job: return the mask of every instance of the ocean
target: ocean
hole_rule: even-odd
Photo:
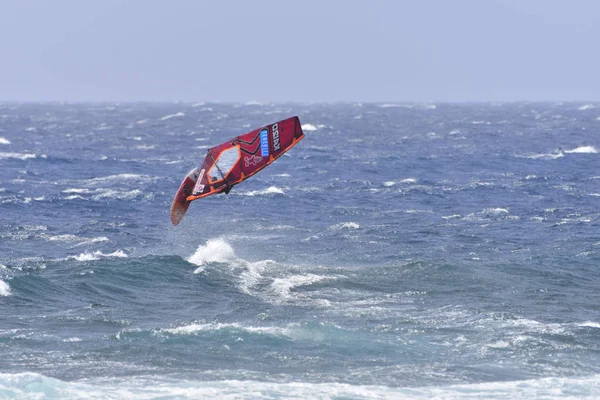
[[[0,103],[0,399],[9,399],[551,399],[600,398],[600,103],[401,103],[251,104],[193,103]],[[228,193],[194,201],[179,227],[170,225],[170,204],[185,174],[203,160],[206,149],[233,137],[298,114],[306,137],[281,158]]]

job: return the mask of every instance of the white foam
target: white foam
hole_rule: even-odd
[[[0,159],[18,159],[22,160],[33,159],[37,158],[37,155],[32,153],[8,153],[0,152]]]
[[[281,382],[242,380],[178,380],[148,376],[142,376],[108,380],[63,381],[36,373],[26,372],[17,374],[0,373],[0,387],[5,398],[32,399],[127,399],[131,400],[166,399],[214,399],[229,400],[252,399],[260,400],[273,399],[287,399],[291,400],[310,399],[330,400],[337,399],[372,400],[388,400],[403,399],[412,400],[435,399],[513,399],[517,400],[540,399],[551,399],[572,400],[582,398],[600,398],[600,374],[581,377],[553,377],[523,380],[490,382],[441,386],[405,387],[390,387],[382,385],[363,385],[332,382],[314,383],[297,381]]]
[[[600,330],[600,323],[596,322],[588,321],[577,325],[580,327],[584,327],[599,328]]]
[[[304,275],[297,275],[287,276],[283,278],[278,278],[274,279],[271,285],[272,290],[282,299],[287,299],[297,296],[292,296],[292,289],[324,281],[333,280],[337,279],[337,277],[312,274],[308,274]]]
[[[329,230],[341,230],[345,229],[350,230],[359,229],[360,227],[361,226],[357,223],[353,222],[345,222],[343,223],[339,223],[328,227]]]
[[[167,115],[160,118],[161,121],[169,120],[170,119],[180,117],[182,117],[186,115],[182,112],[178,112],[178,113]]]
[[[199,273],[203,271],[203,264],[214,262],[226,263],[237,259],[233,249],[224,239],[219,238],[217,239],[211,239],[207,241],[205,245],[200,245],[194,254],[187,259],[187,261],[201,267],[196,269],[195,273]]]
[[[487,208],[482,211],[483,214],[492,215],[496,215],[508,214],[509,212],[509,210],[505,208]]]
[[[321,124],[315,125],[308,123],[301,125],[302,130],[308,132],[316,131],[325,127],[325,125]]]
[[[416,183],[417,181],[417,179],[413,178],[407,178],[397,181],[387,181],[383,183],[384,186],[389,187],[393,186],[399,183],[405,184],[412,183]]]
[[[132,199],[139,196],[143,195],[143,191],[136,189],[129,191],[122,191],[110,189],[101,189],[99,194],[95,195],[93,198],[94,200],[109,199]]]
[[[463,217],[459,214],[452,214],[454,215],[446,216],[442,216],[442,219],[448,220],[449,219],[457,219]]]
[[[135,123],[138,124],[144,124],[148,122],[148,120],[146,119],[141,119],[143,120],[139,120]]]
[[[0,144],[5,145],[9,145],[12,143],[9,140],[3,137],[0,137]]]
[[[153,180],[157,178],[146,175],[137,174],[123,173],[124,174],[108,175],[110,176],[99,177],[91,179],[91,181],[98,182],[112,181],[131,180]]]
[[[112,253],[105,254],[100,251],[96,251],[92,253],[86,252],[76,256],[70,256],[69,259],[74,259],[78,261],[91,261],[98,260],[104,258],[111,258],[115,257],[120,258],[126,258],[128,257],[122,250],[118,250]]]
[[[597,149],[593,146],[581,146],[571,150],[565,150],[565,153],[577,153],[590,154],[594,154],[598,153]]]
[[[412,106],[408,105],[410,106],[404,105],[391,103],[387,103],[385,104],[381,104],[377,106],[380,108],[412,108]]]
[[[583,110],[595,109],[596,107],[596,105],[592,104],[586,104],[579,107],[578,110],[585,111]]]
[[[157,146],[152,144],[150,145],[139,145],[135,146],[135,149],[144,150],[150,150],[155,148]]]
[[[539,159],[550,160],[564,157],[564,155],[562,151],[557,151],[559,152],[551,153],[542,153],[532,154],[525,156],[526,158],[533,159]]]
[[[166,332],[174,334],[194,335],[203,332],[212,332],[226,329],[244,331],[252,333],[258,333],[279,336],[290,336],[290,330],[286,328],[276,327],[260,327],[244,326],[237,323],[193,323],[193,324],[181,326],[175,328],[161,329],[160,332]]]
[[[7,296],[11,295],[11,293],[9,285],[7,283],[0,279],[0,296]]]
[[[61,242],[77,242],[75,247],[79,246],[92,244],[109,241],[108,237],[95,237],[91,238],[83,237],[79,237],[75,235],[69,234],[65,234],[61,235],[43,235],[48,241]]]
[[[66,194],[75,193],[79,193],[77,194],[84,193],[89,193],[90,191],[89,189],[77,188],[71,188],[69,189],[63,190],[62,193],[68,193]]]
[[[244,195],[249,196],[274,195],[275,194],[284,195],[285,193],[280,189],[274,186],[271,186],[271,187],[264,189],[243,193]]]

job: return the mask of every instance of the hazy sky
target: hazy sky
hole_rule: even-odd
[[[35,101],[83,101],[96,100],[137,101],[415,101],[600,100],[600,0],[247,0],[0,0],[0,100]]]

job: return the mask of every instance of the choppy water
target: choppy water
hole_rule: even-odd
[[[0,398],[231,398],[395,399],[400,398],[594,398],[600,396],[600,153],[600,104],[238,104],[7,104],[0,104]],[[205,149],[231,137],[293,115],[299,115],[307,137],[273,165],[225,194],[195,201],[180,226],[169,225],[169,206],[183,176],[204,157]]]

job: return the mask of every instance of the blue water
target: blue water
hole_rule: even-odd
[[[294,398],[345,399],[448,398],[600,398],[600,159],[600,104],[571,103],[455,104],[15,104],[0,104],[0,398],[261,399]],[[172,199],[184,175],[202,160],[206,149],[243,132],[298,114],[307,137],[278,161],[226,194],[194,201],[180,226],[171,226],[168,213]]]

